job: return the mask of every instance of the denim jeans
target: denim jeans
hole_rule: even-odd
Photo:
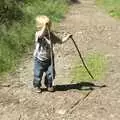
[[[52,71],[51,60],[50,59],[45,61],[41,61],[37,58],[35,58],[34,61],[34,75],[33,86],[36,87],[40,87],[41,86],[41,82],[44,71],[46,73],[45,78],[45,83],[46,87],[52,87],[53,80],[52,80],[52,76],[53,74],[53,79],[55,78],[55,69],[53,64],[53,69]],[[54,61],[53,62],[54,64]]]

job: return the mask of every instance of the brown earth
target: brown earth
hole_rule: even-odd
[[[33,67],[33,61],[32,54],[22,60],[22,64],[16,72],[11,74],[7,78],[8,82],[0,85],[0,120],[120,120],[120,58],[120,22],[114,19],[109,16],[103,11],[96,7],[95,0],[81,0],[80,3],[74,4],[71,8],[65,19],[61,22],[59,27],[62,31],[66,30],[72,33],[79,47],[82,51],[82,54],[85,55],[92,52],[100,52],[104,54],[108,62],[109,66],[103,80],[97,81],[93,81],[90,85],[90,82],[86,90],[82,90],[82,86],[83,87],[87,86],[87,83],[73,84],[72,86],[71,83],[72,79],[70,75],[70,72],[75,59],[78,55],[71,41],[69,41],[62,45],[56,45],[55,49],[56,57],[56,68],[57,74],[55,82],[56,87],[56,91],[54,93],[50,93],[44,90],[40,95],[32,91]],[[106,87],[101,88],[102,85],[106,85]]]

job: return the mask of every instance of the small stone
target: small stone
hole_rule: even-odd
[[[24,68],[19,68],[20,71],[24,70],[22,69]]]
[[[63,115],[66,113],[66,110],[64,110],[60,109],[62,110],[57,110],[56,113]]]
[[[23,98],[19,99],[19,101],[20,103],[25,101],[27,99],[24,98]]]

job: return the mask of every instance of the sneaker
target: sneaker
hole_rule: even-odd
[[[50,92],[54,92],[54,87],[48,87],[48,91]]]
[[[35,86],[34,91],[37,93],[41,93],[42,92],[41,89],[42,88],[36,87]]]

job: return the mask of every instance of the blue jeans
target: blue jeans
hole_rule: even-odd
[[[53,69],[52,71],[51,60],[50,59],[45,61],[41,61],[37,58],[35,58],[34,61],[34,75],[33,86],[36,87],[40,87],[41,86],[41,82],[44,71],[46,73],[45,78],[45,83],[46,87],[52,87],[53,80],[55,77],[55,69],[53,64]],[[53,74],[53,78],[52,80],[52,76]],[[53,62],[54,64],[54,61]]]

